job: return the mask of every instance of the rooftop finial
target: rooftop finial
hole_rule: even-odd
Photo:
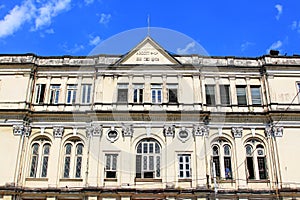
[[[147,18],[148,26],[148,31],[147,35],[150,36],[150,15],[148,13],[148,20]]]

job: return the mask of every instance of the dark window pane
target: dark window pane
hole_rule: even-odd
[[[232,177],[231,162],[231,158],[229,157],[224,157],[224,161],[225,173],[225,178],[227,179],[231,179]]]
[[[215,105],[215,86],[213,85],[206,85],[205,87],[206,99],[206,103],[207,105],[211,105],[211,106]]]
[[[30,173],[30,177],[36,177],[37,163],[37,157],[35,154],[33,157],[32,155],[31,166]]]
[[[221,104],[225,105],[229,105],[230,103],[229,89],[229,85],[220,85],[220,92]]]
[[[220,177],[220,165],[219,156],[214,156],[213,159],[214,164],[215,162],[215,166],[216,176],[219,177]]]
[[[64,172],[64,176],[62,177],[66,178],[69,178],[70,168],[70,157],[68,156],[66,157],[65,157]]]
[[[142,156],[140,155],[136,155],[136,178],[141,178],[141,162]]]
[[[265,161],[265,157],[258,157],[257,160],[258,158],[258,162],[259,178],[262,179],[267,179],[266,165]]]
[[[238,105],[247,105],[246,91],[246,87],[244,86],[237,86],[236,91],[237,91],[237,95]]]
[[[44,156],[43,158],[42,171],[41,177],[47,177],[47,173],[48,163],[48,156]]]
[[[173,88],[171,89],[169,89],[169,103],[177,103],[177,89]]]
[[[116,172],[114,171],[106,171],[106,178],[116,178]]]
[[[128,98],[128,89],[122,88],[121,90],[119,87],[118,92],[118,97],[117,101],[120,102],[127,102]]]
[[[254,168],[253,157],[247,157],[247,178],[250,179],[255,179]]]
[[[260,87],[258,86],[254,86],[256,87],[251,87],[251,91],[252,103],[254,105],[261,105],[261,100]]]
[[[82,157],[77,157],[76,162],[76,171],[75,176],[76,178],[80,178],[81,176],[81,171],[82,161]]]

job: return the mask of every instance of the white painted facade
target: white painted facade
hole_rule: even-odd
[[[198,55],[170,55],[149,37],[147,37],[125,56],[61,57],[43,57],[30,54],[20,55],[0,55],[0,159],[3,164],[0,173],[0,199],[120,199],[174,199],[178,198],[197,199],[214,198],[215,190],[220,198],[246,198],[257,195],[270,198],[277,196],[299,195],[300,179],[297,144],[299,139],[298,132],[300,125],[300,100],[298,94],[300,58],[296,56],[291,57],[266,55],[258,58],[212,57],[205,57]]]

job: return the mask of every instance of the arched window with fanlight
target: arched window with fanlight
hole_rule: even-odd
[[[246,165],[247,179],[250,180],[264,180],[268,178],[267,167],[266,154],[264,146],[259,140],[252,139],[252,140],[248,142],[245,146],[246,154]]]
[[[29,169],[29,177],[34,178],[43,178],[47,177],[48,165],[50,150],[50,145],[49,140],[47,140],[43,138],[44,139],[38,139],[33,142],[31,148],[30,166]]]
[[[136,178],[152,179],[156,178],[160,178],[161,174],[160,172],[161,154],[161,147],[159,143],[156,140],[152,139],[143,139],[137,144],[136,151]]]
[[[64,157],[63,174],[63,178],[81,178],[82,174],[83,151],[84,146],[80,140],[74,140],[70,141],[67,141],[67,142],[64,147]]]

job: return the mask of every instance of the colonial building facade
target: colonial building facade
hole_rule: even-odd
[[[122,56],[102,55],[83,57],[68,56],[46,57],[31,54],[17,55],[0,55],[0,158],[2,165],[0,172],[0,199],[86,199],[90,200],[103,199],[166,199],[255,198],[298,197],[300,188],[299,157],[300,99],[298,95],[300,81],[300,56],[265,55],[257,58],[222,57],[210,57],[198,55],[171,55],[151,38],[147,37],[127,54]]]

